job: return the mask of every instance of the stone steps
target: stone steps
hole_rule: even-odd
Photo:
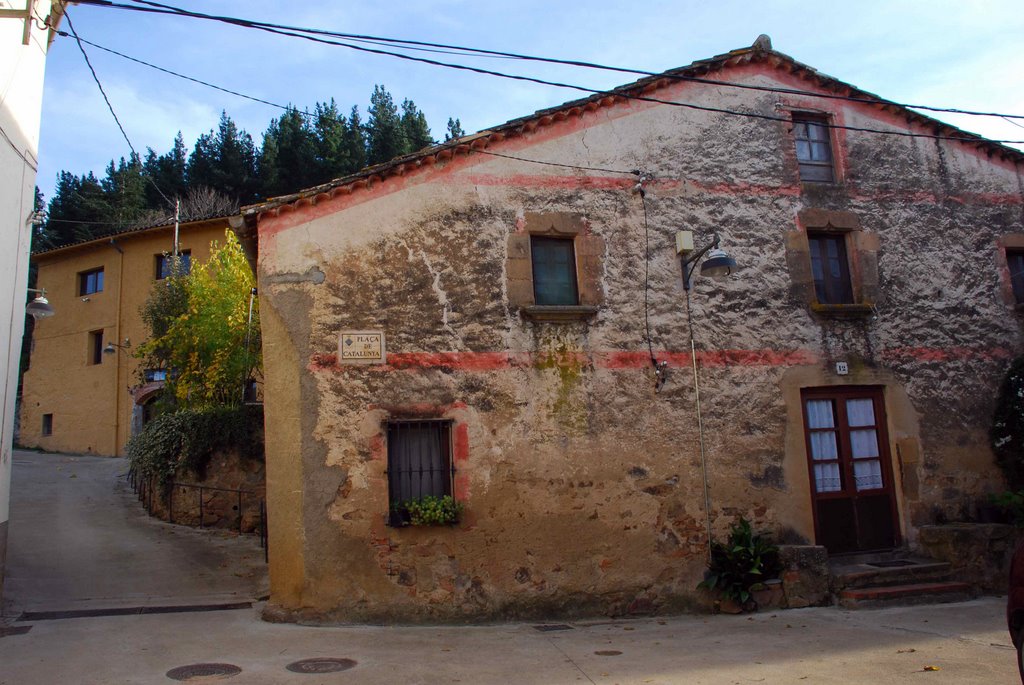
[[[839,605],[849,609],[962,601],[973,598],[973,587],[953,579],[950,563],[896,553],[888,553],[883,555],[864,555],[857,557],[842,557],[830,560],[830,588]]]
[[[844,589],[839,594],[839,605],[848,609],[873,608],[919,604],[942,603],[965,601],[974,598],[970,584],[954,581],[922,583],[890,586],[867,587]]]

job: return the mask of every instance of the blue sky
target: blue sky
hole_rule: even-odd
[[[591,2],[422,0],[414,2],[282,2],[278,0],[164,0],[186,9],[293,25],[461,45],[660,71],[751,44],[760,33],[769,34],[776,49],[836,78],[895,101],[1020,114],[1024,114],[1024,17],[1020,1],[862,1],[841,3],[706,1]],[[157,65],[273,102],[307,108],[333,97],[344,110],[357,103],[364,115],[374,84],[384,84],[397,100],[410,97],[425,113],[435,138],[442,139],[448,116],[458,117],[469,133],[581,96],[577,91],[517,82],[412,63],[211,22],[76,5],[68,12],[81,37]],[[223,109],[260,144],[262,131],[279,110],[187,82],[85,46],[135,149],[167,152],[180,129],[189,148],[198,135],[214,127]],[[58,171],[102,173],[108,161],[129,152],[71,38],[58,37],[48,56],[38,183],[49,200]],[[632,80],[628,75],[501,60],[428,55],[434,58],[605,89]],[[1024,126],[993,118],[943,116],[949,122],[992,138],[1024,140]]]

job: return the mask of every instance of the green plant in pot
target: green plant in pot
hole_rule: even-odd
[[[393,513],[398,514],[397,519],[406,525],[421,526],[429,526],[452,525],[458,522],[464,507],[462,503],[455,501],[453,497],[449,495],[440,496],[426,495],[421,497],[400,502],[393,506]]]
[[[721,599],[731,601],[743,608],[754,608],[751,593],[751,587],[777,577],[782,568],[778,548],[767,534],[754,534],[751,523],[741,516],[732,526],[727,542],[712,541],[710,563],[704,579],[697,587],[717,592]]]

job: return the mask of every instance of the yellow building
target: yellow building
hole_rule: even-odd
[[[173,224],[136,230],[50,250],[32,256],[38,267],[38,287],[43,289],[56,314],[36,322],[33,337],[30,366],[24,377],[18,443],[51,451],[123,456],[134,427],[140,426],[147,406],[162,386],[161,370],[143,370],[132,352],[149,335],[139,312],[155,284],[166,274],[174,239]],[[213,240],[223,244],[228,220],[224,217],[180,224],[179,249],[189,264],[207,260]]]

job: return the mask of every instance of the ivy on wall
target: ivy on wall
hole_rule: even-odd
[[[1012,491],[1024,491],[1024,357],[1019,357],[1011,363],[999,392],[990,433],[991,447]]]

